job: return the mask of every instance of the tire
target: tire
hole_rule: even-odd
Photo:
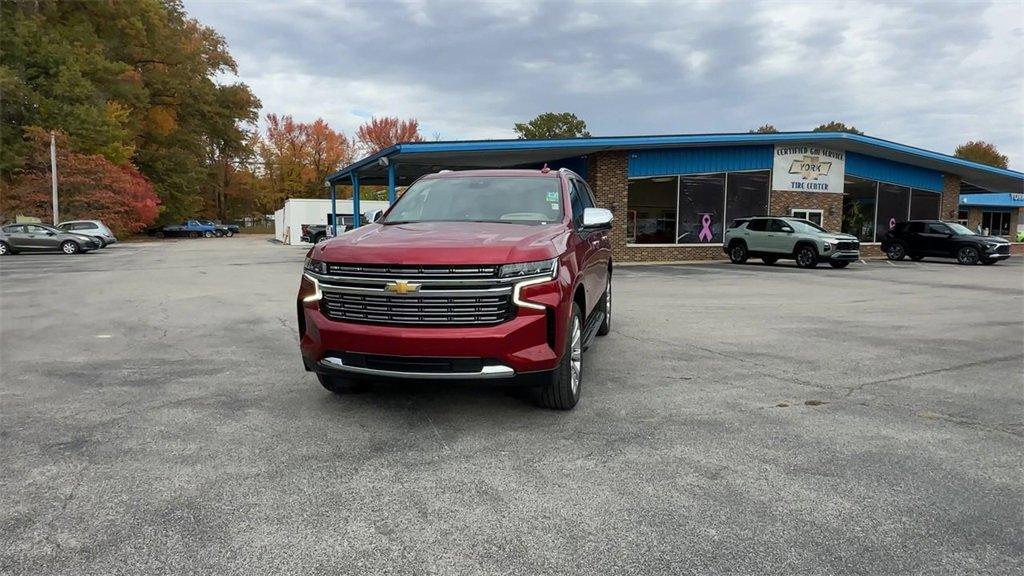
[[[95,237],[95,238],[99,244],[99,249],[102,249],[106,247],[107,243],[100,237]]]
[[[214,233],[211,231],[205,231],[204,230],[203,235],[206,238],[210,238],[214,236]]]
[[[912,261],[917,262],[923,260],[924,256],[916,254],[911,254],[909,257]]]
[[[193,231],[188,233],[188,237],[191,238],[196,238],[200,235],[196,232]]]
[[[232,237],[235,233],[234,231],[230,230],[229,229],[226,233],[227,238],[228,237]]]
[[[995,264],[999,261],[995,259],[982,259],[981,262],[984,265],[993,265]]]
[[[899,242],[892,242],[886,250],[886,255],[889,260],[896,261],[902,260],[907,254],[905,246]]]
[[[324,241],[326,237],[324,234],[318,234],[314,237],[313,242],[314,244],[318,244]]]
[[[4,256],[16,254],[17,252],[15,251],[5,242],[0,241],[0,256]]]
[[[224,236],[224,232],[219,230],[218,230],[214,232],[214,235],[219,238]]]
[[[583,325],[582,315],[578,306],[574,301],[572,305],[571,314],[565,339],[565,351],[557,367],[549,375],[549,380],[540,391],[540,405],[546,408],[560,410],[571,410],[578,402],[582,385],[582,347]]]
[[[969,246],[963,246],[957,252],[957,261],[963,265],[972,265],[978,263],[980,260],[980,253],[976,248]]]
[[[740,241],[734,243],[730,246],[729,255],[730,261],[735,264],[744,264],[748,259],[748,253],[747,248],[744,242]]]
[[[818,255],[816,250],[811,246],[806,244],[797,247],[794,256],[798,267],[805,268],[816,268],[818,261]]]
[[[778,261],[778,257],[770,256],[772,257],[762,257],[761,259],[764,264],[769,265],[773,265]]]
[[[160,230],[155,233],[155,237],[159,239],[162,239],[166,237],[166,235],[164,231]]]
[[[604,320],[598,329],[597,335],[602,336],[607,335],[610,331],[610,326],[612,307],[612,291],[611,274],[609,273],[608,280],[605,293],[602,298],[601,305],[605,314]]]
[[[369,383],[361,380],[353,380],[341,377],[317,374],[317,378],[322,386],[334,394],[341,395],[364,392],[369,388]]]
[[[850,263],[851,262],[845,261],[830,261],[830,264],[833,268],[840,269],[846,268]]]
[[[61,251],[67,254],[75,254],[81,252],[81,247],[75,242],[71,240],[65,240],[61,245]]]

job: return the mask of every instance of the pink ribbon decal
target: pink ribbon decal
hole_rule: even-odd
[[[711,218],[710,214],[706,213],[702,215],[701,224],[702,222],[702,228],[698,236],[699,240],[705,242],[709,242],[713,239],[713,234],[710,227],[711,223]]]
[[[891,218],[889,222],[889,229],[893,229],[894,228],[896,224],[896,220],[895,218]]]

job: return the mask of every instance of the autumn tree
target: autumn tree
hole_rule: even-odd
[[[395,117],[373,117],[357,129],[356,136],[357,141],[365,153],[372,154],[401,142],[420,142],[424,140],[419,131],[419,122],[415,119],[401,120]]]
[[[815,132],[845,132],[857,134],[864,134],[860,131],[853,126],[847,126],[845,123],[837,121],[831,121],[825,124],[822,124],[812,130]]]
[[[118,165],[99,154],[87,154],[71,151],[66,134],[57,134],[57,165],[60,215],[63,220],[80,219],[101,219],[117,234],[128,234],[138,232],[154,222],[157,217],[159,200],[152,185],[145,176],[129,164]],[[50,158],[50,134],[41,128],[30,128],[25,131],[26,141],[23,149],[27,151],[24,163],[9,182],[4,182],[0,200],[0,212],[10,216],[21,214],[52,221],[52,208]]]
[[[977,141],[969,141],[956,147],[954,154],[955,157],[993,166],[1001,168],[1008,168],[1008,157],[998,151],[995,145],[984,141],[979,140]]]
[[[755,129],[750,130],[749,133],[777,133],[780,131],[773,125],[769,124],[765,124]]]
[[[591,136],[584,121],[572,113],[567,112],[559,113],[549,113],[541,114],[526,123],[515,123],[514,129],[519,139],[552,139],[575,138],[587,138]]]

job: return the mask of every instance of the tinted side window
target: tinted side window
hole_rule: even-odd
[[[939,223],[928,223],[928,233],[935,234],[950,234],[951,230],[943,224]]]
[[[770,231],[775,232],[783,232],[783,228],[790,227],[784,220],[772,219],[770,226]]]
[[[906,223],[898,223],[895,229],[896,232],[919,233],[923,232],[925,229],[924,223],[920,222],[910,222]]]
[[[747,225],[747,229],[753,231],[767,231],[767,226],[768,220],[762,219],[755,219],[750,221]]]
[[[9,233],[24,233],[24,227],[20,225],[13,225],[4,227],[4,232]]]
[[[595,207],[596,203],[592,191],[589,186],[585,181],[580,180],[576,182],[581,193],[581,198],[585,208],[591,207]]]
[[[586,192],[581,192],[575,179],[570,179],[570,199],[572,210],[573,221],[579,224],[582,220],[582,214],[585,206],[582,196],[584,196]]]

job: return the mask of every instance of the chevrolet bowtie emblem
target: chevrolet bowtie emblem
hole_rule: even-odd
[[[385,284],[385,291],[400,294],[406,294],[420,291],[421,284],[412,283],[400,280],[401,281],[389,282]]]
[[[827,161],[821,161],[820,156],[814,155],[804,155],[802,160],[793,160],[789,172],[791,174],[801,174],[803,180],[818,180],[819,177],[828,175],[832,163]]]

